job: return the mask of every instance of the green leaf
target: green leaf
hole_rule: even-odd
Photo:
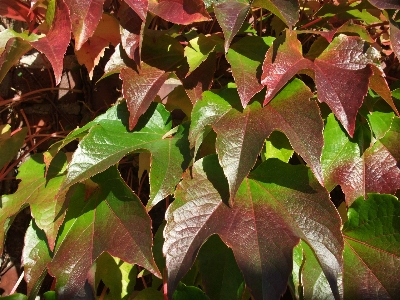
[[[152,287],[141,290],[133,299],[136,300],[163,300],[164,298],[163,294],[159,291],[156,289]]]
[[[131,264],[125,262],[116,257],[112,257],[109,253],[105,252],[96,260],[96,276],[95,274],[96,281],[95,286],[97,287],[101,279],[103,281],[104,285],[110,289],[110,293],[104,299],[122,299],[133,292],[136,281],[136,268]]]
[[[180,279],[190,268],[200,247],[209,236],[217,233],[232,250],[239,267],[255,299],[278,299],[287,287],[288,278],[292,270],[292,251],[300,239],[304,240],[315,252],[336,297],[339,297],[343,242],[340,230],[341,220],[326,191],[315,179],[307,168],[300,165],[294,166],[286,164],[276,159],[271,159],[262,164],[243,181],[235,197],[235,205],[231,208],[226,205],[225,200],[228,194],[228,186],[221,168],[218,163],[217,157],[213,155],[197,161],[190,172],[186,172],[175,194],[175,200],[169,207],[166,215],[167,225],[164,231],[165,241],[163,251],[166,258],[168,273],[168,294],[172,294]]]
[[[48,246],[46,236],[43,231],[39,229],[33,220],[32,220],[25,235],[24,246],[21,259],[24,267],[25,277],[27,284],[27,294],[29,295],[29,299],[35,299],[38,294],[44,279],[47,274],[47,264],[51,262],[52,255]]]
[[[221,240],[218,235],[212,235],[201,248],[198,255],[198,265],[201,278],[202,286],[207,295],[212,299],[242,299],[243,288],[244,280],[235,260],[232,250],[227,247]]]
[[[149,151],[152,155],[150,177],[150,198],[147,206],[148,210],[172,192],[190,161],[190,156],[187,138],[187,126],[180,125],[176,134],[171,137],[163,138],[165,134],[172,129],[170,115],[161,104],[153,103],[148,110],[140,119],[133,132],[128,131],[126,127],[127,119],[127,113],[125,104],[116,105],[107,112],[108,119],[98,120],[96,125],[92,122],[92,126],[87,135],[83,137],[76,150],[68,167],[68,173],[61,189],[62,190],[76,183],[91,177],[117,163],[127,154],[137,151]]]
[[[380,141],[386,147],[396,160],[396,161],[400,161],[400,118],[398,117],[394,117],[389,131],[386,134]]]
[[[2,299],[7,300],[28,300],[27,296],[22,294],[17,293],[17,294],[10,295],[8,296],[2,297]]]
[[[93,263],[105,250],[112,255],[121,259],[130,264],[138,264],[160,277],[159,272],[153,258],[151,250],[152,243],[151,220],[141,202],[122,179],[116,167],[111,168],[93,178],[94,184],[88,181],[86,185],[78,185],[77,191],[70,201],[64,225],[58,239],[53,259],[49,266],[49,272],[57,278],[56,289],[60,300],[73,298],[83,286]],[[85,202],[85,194],[90,195]]]
[[[184,55],[187,59],[189,66],[189,71],[186,77],[197,68],[201,63],[205,61],[210,53],[214,50],[216,46],[216,42],[212,38],[204,36],[203,34],[199,34],[198,36],[194,38],[189,41],[189,45],[184,49]]]
[[[187,286],[180,282],[176,290],[173,295],[173,300],[185,300],[189,299],[194,300],[210,300],[210,299],[202,290],[197,287],[193,286]]]
[[[400,292],[400,286],[398,283],[398,275],[400,267],[400,239],[398,238],[400,234],[400,204],[397,198],[389,195],[368,194],[368,199],[364,201],[361,197],[355,201],[349,209],[348,214],[348,220],[344,225],[343,230],[343,234],[345,242],[344,257],[344,293],[345,299],[396,299]]]
[[[265,143],[265,147],[262,153],[262,157],[263,161],[264,161],[270,158],[277,158],[287,163],[292,156],[294,152],[286,136],[282,133],[278,131],[274,131],[268,138]]]
[[[66,157],[64,153],[60,152],[55,158],[47,173],[47,179],[44,174],[45,168],[42,154],[33,154],[30,159],[20,166],[17,178],[22,180],[17,190],[14,194],[1,196],[1,200],[2,206],[0,210],[0,242],[0,250],[2,250],[4,237],[10,225],[6,225],[16,214],[24,208],[30,205],[32,215],[38,227],[45,231],[50,249],[53,250],[58,230],[63,221],[65,214],[64,202],[68,199],[67,189],[59,194],[59,188],[65,177],[64,173],[66,165]]]
[[[247,36],[232,45],[227,54],[226,57],[231,66],[233,76],[237,85],[239,94],[243,107],[247,107],[246,106],[255,94],[261,91],[264,86],[260,84],[261,72],[261,66],[265,56],[265,53],[272,44],[274,38],[270,37],[263,38],[259,37]]]
[[[316,103],[309,100],[312,94],[302,81],[295,79],[288,84],[274,99],[270,104],[263,108],[259,102],[255,101],[242,110],[236,89],[227,89],[218,95],[211,92],[204,92],[202,101],[195,104],[191,120],[197,124],[191,128],[190,137],[191,145],[196,144],[203,139],[208,132],[207,125],[211,125],[217,134],[216,147],[220,163],[228,180],[230,188],[230,196],[232,200],[240,184],[253,167],[267,137],[275,130],[283,131],[287,136],[295,151],[299,153],[310,166],[318,178],[322,183],[322,174],[319,163],[323,144],[322,131],[323,126],[318,107]]]
[[[375,111],[367,115],[371,128],[374,133],[375,137],[378,139],[380,139],[385,136],[388,131],[390,130],[394,117],[395,116],[393,112],[389,113],[385,113],[377,111]]]
[[[3,125],[0,125],[0,168],[2,168],[13,159],[14,156],[18,153],[19,149],[23,146],[27,132],[27,128],[25,126],[18,131],[13,134],[11,132],[11,126],[7,124]]]

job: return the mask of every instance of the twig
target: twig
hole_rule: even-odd
[[[23,270],[19,278],[15,284],[13,288],[10,293],[10,295],[14,294],[22,280],[24,276],[24,272]]]
[[[22,115],[28,129],[28,138],[30,142],[31,145],[31,149],[34,145],[34,143],[32,138],[32,134],[29,122],[25,114],[23,109],[21,107],[20,111],[21,115]]]
[[[105,285],[104,287],[100,296],[99,295],[99,300],[103,300],[106,295],[106,293],[108,289],[107,285],[106,287]]]

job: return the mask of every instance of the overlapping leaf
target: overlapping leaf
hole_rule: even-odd
[[[127,130],[128,115],[127,106],[123,103],[109,109],[105,116],[92,123],[88,134],[83,137],[69,164],[67,176],[63,184],[63,189],[89,178],[115,164],[127,154],[136,151],[149,151],[152,155],[150,177],[150,199],[148,203],[148,209],[173,192],[175,186],[179,181],[190,160],[189,148],[186,140],[187,128],[181,125],[175,129],[175,136],[171,131],[171,123],[170,115],[161,104],[153,104],[141,118],[133,132]]]
[[[27,128],[25,127],[18,131],[12,134],[10,125],[6,124],[7,125],[0,125],[0,168],[3,168],[7,163],[11,161],[13,157],[17,154],[19,149],[23,146],[27,132]]]
[[[187,25],[196,22],[206,21],[210,20],[210,16],[207,11],[202,0],[152,0],[149,4],[149,10],[153,13],[166,20],[174,23],[179,24]]]
[[[19,173],[17,178],[21,180],[17,192],[11,195],[5,195],[1,196],[0,222],[0,250],[2,250],[5,234],[9,227],[11,222],[17,213],[24,208],[30,205],[32,215],[35,219],[37,226],[45,231],[50,249],[53,249],[59,228],[63,221],[65,214],[63,207],[64,202],[66,199],[66,190],[59,194],[58,193],[60,186],[65,177],[64,173],[66,164],[66,157],[64,153],[60,153],[55,158],[47,173],[47,179],[44,175],[45,167],[42,154],[35,154],[19,168]]]
[[[260,152],[266,138],[275,130],[280,130],[286,134],[294,149],[299,153],[309,165],[320,182],[322,182],[322,173],[320,165],[320,159],[323,142],[322,131],[323,126],[318,107],[316,103],[309,100],[312,94],[301,80],[292,80],[275,98],[268,106],[262,108],[259,102],[255,101],[242,111],[236,89],[228,89],[219,95],[211,92],[205,92],[202,100],[195,105],[192,115],[191,129],[189,138],[192,146],[198,147],[207,132],[207,125],[211,125],[217,134],[216,147],[220,163],[228,180],[230,189],[230,198],[233,198],[242,181],[248,174],[255,163],[257,156]]]
[[[390,26],[390,39],[392,48],[394,52],[397,56],[399,59],[400,55],[400,30],[395,24],[391,23]]]
[[[364,43],[359,37],[341,35],[334,39],[332,42],[313,62],[302,57],[301,43],[298,41],[295,33],[288,31],[286,35],[286,41],[280,45],[277,44],[269,49],[266,56],[263,67],[262,84],[267,85],[267,92],[264,104],[268,103],[280,88],[282,88],[287,81],[298,72],[304,69],[309,69],[315,71],[315,81],[318,93],[318,101],[327,103],[331,109],[350,135],[353,135],[355,127],[355,120],[358,110],[362,103],[368,89],[369,79],[373,73],[370,64],[374,64],[378,56],[378,52],[371,47],[364,53]]]
[[[400,266],[400,245],[398,236],[400,235],[400,204],[397,198],[390,195],[369,194],[367,200],[360,198],[355,201],[349,209],[348,214],[348,220],[344,225],[343,232],[345,244],[344,253],[344,299],[396,299],[400,291],[400,286],[398,281]]]
[[[398,1],[396,0],[369,0],[370,3],[377,7],[381,9],[400,9],[400,5]]]
[[[148,0],[125,0],[125,3],[129,5],[144,22],[146,19],[147,12],[148,6]]]
[[[210,38],[208,38],[202,34],[200,34],[195,38],[189,41],[189,45],[184,49],[185,56],[187,59],[189,66],[189,70],[188,75],[201,65],[201,63],[205,61],[209,55],[211,51],[213,51],[216,45],[216,43]]]
[[[254,95],[262,90],[263,86],[260,84],[261,72],[261,66],[264,59],[264,53],[267,51],[268,47],[272,45],[273,39],[272,37],[261,38],[259,37],[249,36],[242,39],[232,45],[229,50],[226,56],[229,63],[230,63],[233,75],[243,107],[247,107],[246,106]]]
[[[267,9],[273,13],[289,26],[294,26],[297,22],[299,18],[299,6],[298,1],[294,0],[255,0],[253,4],[255,6],[262,7]]]
[[[208,156],[196,162],[190,172],[186,173],[175,194],[175,200],[167,211],[167,225],[164,231],[165,242],[163,248],[168,270],[168,295],[172,294],[182,276],[189,270],[200,247],[207,238],[213,234],[218,234],[225,243],[232,249],[239,267],[255,299],[279,299],[286,288],[288,277],[292,269],[292,250],[300,238],[307,242],[316,254],[335,296],[339,297],[340,285],[339,281],[342,265],[343,240],[340,231],[341,221],[326,192],[304,166],[292,166],[275,159],[269,160],[258,167],[241,185],[235,198],[235,205],[230,209],[223,199],[229,197],[228,187],[216,156]],[[290,176],[291,180],[284,180]]]
[[[72,26],[72,32],[75,38],[75,49],[79,50],[82,46],[93,34],[102,16],[103,10],[103,5],[105,0],[64,0],[69,9],[71,13],[70,17]]]
[[[138,264],[150,271],[155,275],[160,276],[159,272],[152,256],[151,249],[152,244],[151,221],[142,204],[138,198],[123,181],[115,166],[94,177],[95,188],[91,183],[88,187],[90,195],[88,200],[84,201],[85,187],[81,184],[70,201],[65,224],[59,237],[53,259],[49,266],[49,272],[57,278],[56,289],[60,300],[74,298],[83,286],[88,275],[89,270],[95,260],[105,251],[131,264]],[[123,242],[120,237],[124,237]]]
[[[397,166],[397,162],[388,149],[378,140],[364,151],[363,146],[361,150],[358,141],[363,133],[361,126],[356,134],[355,138],[351,138],[346,134],[333,115],[331,113],[328,118],[324,133],[324,137],[325,143],[321,160],[325,186],[328,190],[332,190],[336,185],[340,185],[346,196],[346,202],[349,206],[357,197],[366,197],[368,192],[395,193],[400,187],[400,171]]]
[[[42,38],[37,41],[31,43],[32,46],[41,52],[44,53],[52,65],[57,85],[60,83],[63,69],[63,61],[64,55],[70,42],[71,36],[70,34],[71,30],[71,22],[69,14],[69,10],[67,6],[64,2],[64,0],[57,0],[57,2],[53,22],[49,31],[46,36]]]

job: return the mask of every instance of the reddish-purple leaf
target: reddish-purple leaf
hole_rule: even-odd
[[[64,0],[68,7],[70,11],[71,15],[72,31],[75,38],[75,49],[79,50],[82,46],[93,34],[102,16],[103,10],[103,5],[105,0]]]
[[[25,3],[19,0],[1,0],[0,3],[0,16],[5,17],[21,21],[26,21],[24,22],[30,23],[34,21],[36,17],[36,14],[32,11],[30,10],[29,6]]]
[[[380,9],[400,9],[400,4],[398,0],[369,0],[369,2]]]
[[[122,28],[121,34],[122,46],[125,50],[128,57],[134,60],[139,67],[141,58],[141,49],[143,37],[143,32],[145,23],[137,13],[124,3],[123,3],[119,11],[120,24]]]
[[[167,223],[164,232],[165,242],[163,247],[168,273],[168,294],[171,296],[179,281],[192,265],[200,247],[209,236],[216,233],[232,249],[239,267],[252,294],[255,299],[279,299],[286,289],[289,275],[292,269],[292,248],[302,239],[308,243],[315,252],[331,286],[334,296],[339,297],[340,284],[338,280],[342,269],[342,259],[343,241],[340,229],[341,223],[339,215],[329,199],[328,193],[317,182],[304,166],[292,166],[275,159],[268,160],[257,168],[241,185],[235,198],[235,205],[230,209],[223,200],[228,196],[227,185],[216,156],[208,156],[196,162],[190,172],[185,173],[183,180],[178,186],[173,204],[169,207],[166,215]],[[284,180],[290,176],[290,181]]]
[[[112,256],[117,257],[131,264],[139,264],[157,276],[160,276],[159,272],[153,258],[151,250],[152,244],[151,221],[142,204],[138,198],[123,181],[115,167],[112,167],[106,171],[92,178],[95,184],[93,188],[93,183],[89,184],[90,196],[85,202],[85,187],[80,184],[75,195],[70,201],[63,230],[58,240],[53,259],[49,266],[49,271],[57,280],[56,288],[58,293],[58,299],[72,299],[77,295],[87,279],[89,270],[95,260],[105,251],[109,252]]]
[[[146,19],[147,12],[148,8],[148,0],[125,0],[124,4],[125,3],[128,4],[136,13],[144,22]]]
[[[300,70],[308,68],[312,68],[312,62],[304,58],[302,52],[302,44],[298,41],[296,32],[290,31],[286,31],[286,40],[276,50],[276,47],[270,47],[266,55],[263,65],[263,72],[261,80],[262,84],[267,86],[267,92],[265,98],[264,105],[266,105],[287,82]]]
[[[123,82],[123,95],[127,102],[127,105],[130,113],[129,124],[130,131],[131,129],[132,131],[140,116],[145,113],[161,87],[167,78],[169,74],[163,71],[143,63],[139,73],[129,68],[121,69],[120,76]]]
[[[228,0],[214,6],[215,15],[221,27],[225,37],[225,45],[224,43],[225,52],[228,52],[229,47],[231,42],[233,38],[237,33],[240,29],[251,7],[249,3],[245,0]]]
[[[52,26],[46,36],[42,38],[35,42],[31,42],[31,45],[38,50],[46,55],[52,66],[56,80],[57,85],[60,83],[63,69],[63,59],[70,41],[71,35],[71,24],[68,7],[66,5],[63,0],[57,0],[57,4]]]
[[[390,25],[390,39],[393,51],[398,56],[396,57],[400,58],[400,30],[397,26],[392,23]]]
[[[160,0],[155,4],[148,8],[151,12],[168,21],[177,24],[188,25],[195,22],[208,21],[210,20],[210,16],[205,8],[203,0]]]

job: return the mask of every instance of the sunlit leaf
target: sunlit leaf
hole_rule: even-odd
[[[265,8],[273,13],[277,16],[289,26],[294,26],[297,22],[299,18],[299,6],[298,1],[294,0],[255,0],[253,4],[255,6],[261,7]]]
[[[3,168],[6,164],[12,160],[14,156],[18,153],[18,151],[23,145],[27,133],[27,129],[25,126],[18,131],[12,134],[10,125],[6,124],[7,125],[0,125],[0,168]]]

